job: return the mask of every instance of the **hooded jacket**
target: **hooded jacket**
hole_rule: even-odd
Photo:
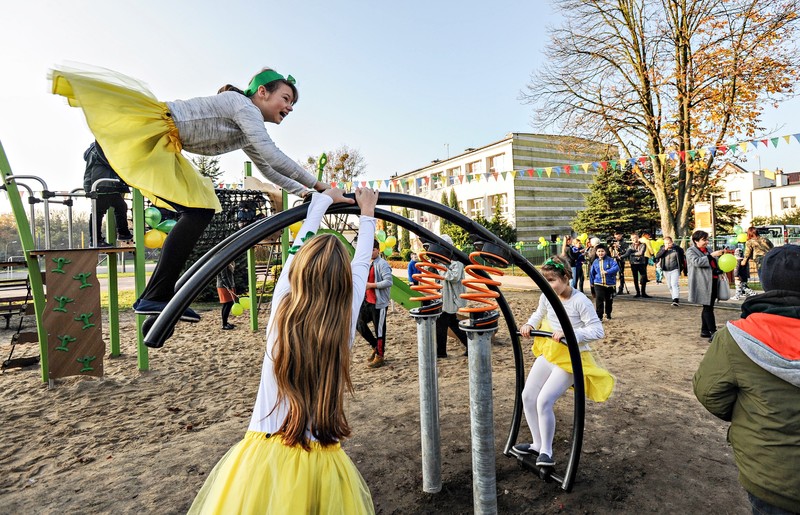
[[[800,376],[800,292],[774,290],[748,299],[742,306],[742,319],[729,322],[725,328],[718,332],[693,378],[694,392],[699,401],[715,416],[731,423],[728,436],[739,471],[739,480],[745,490],[769,503],[790,511],[800,510]]]

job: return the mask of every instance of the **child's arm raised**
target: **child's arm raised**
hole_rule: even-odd
[[[351,263],[353,282],[353,292],[351,318],[351,330],[349,343],[352,347],[359,311],[364,298],[371,259],[376,223],[374,216],[374,211],[378,198],[378,191],[359,187],[356,191],[356,200],[362,213],[359,219],[359,232],[354,257]]]

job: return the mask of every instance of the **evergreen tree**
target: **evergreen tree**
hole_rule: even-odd
[[[219,164],[219,158],[206,156],[198,156],[191,159],[192,162],[201,174],[205,177],[209,177],[216,184],[223,173],[220,169]]]
[[[615,230],[624,234],[645,229],[655,235],[655,229],[659,224],[660,219],[653,194],[635,176],[629,163],[625,163],[624,167],[610,166],[605,170],[599,170],[593,182],[589,187],[590,193],[586,200],[586,209],[578,212],[572,224],[574,230],[579,233],[612,235]]]
[[[401,237],[400,238],[400,243],[399,247],[401,251],[410,250],[411,246],[410,241],[410,234],[407,229],[403,228]],[[402,217],[408,219],[410,215],[407,208],[402,208]]]
[[[468,231],[455,224],[441,220],[440,223],[440,229],[442,234],[448,234],[452,239],[455,246],[460,249],[463,249],[471,244]],[[449,196],[449,203],[443,191],[442,202],[445,205],[449,205],[454,210],[460,212],[457,197],[453,187]]]

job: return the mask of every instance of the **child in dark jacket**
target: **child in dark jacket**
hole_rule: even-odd
[[[599,244],[595,246],[596,258],[592,264],[590,270],[590,282],[593,284],[596,295],[596,311],[599,319],[603,320],[603,313],[605,313],[607,319],[611,319],[613,307],[613,300],[619,267],[617,261],[608,254],[605,244]]]

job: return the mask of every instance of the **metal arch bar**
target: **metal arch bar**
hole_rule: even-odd
[[[561,484],[564,491],[571,491],[577,471],[582,445],[585,411],[585,393],[582,367],[578,343],[567,314],[557,295],[537,270],[517,251],[485,228],[464,215],[441,204],[427,199],[396,193],[380,192],[379,204],[415,209],[431,213],[458,225],[470,233],[503,247],[508,251],[512,262],[534,281],[551,304],[564,332],[573,369],[575,398],[573,416],[573,430],[571,450],[565,474]],[[304,219],[307,212],[308,204],[303,204],[255,223],[228,237],[205,255],[186,272],[180,283],[180,289],[156,320],[144,342],[156,347],[163,345],[168,330],[174,326],[184,311],[210,278],[218,274],[229,261],[245,251],[267,235]],[[330,214],[352,210],[357,213],[357,207],[345,204],[337,204],[328,209]],[[522,389],[518,386],[515,399],[514,424],[518,428],[521,411],[517,407]],[[428,232],[432,240],[441,241],[432,233]],[[512,455],[507,442],[505,454]],[[517,376],[521,372],[517,364]]]

